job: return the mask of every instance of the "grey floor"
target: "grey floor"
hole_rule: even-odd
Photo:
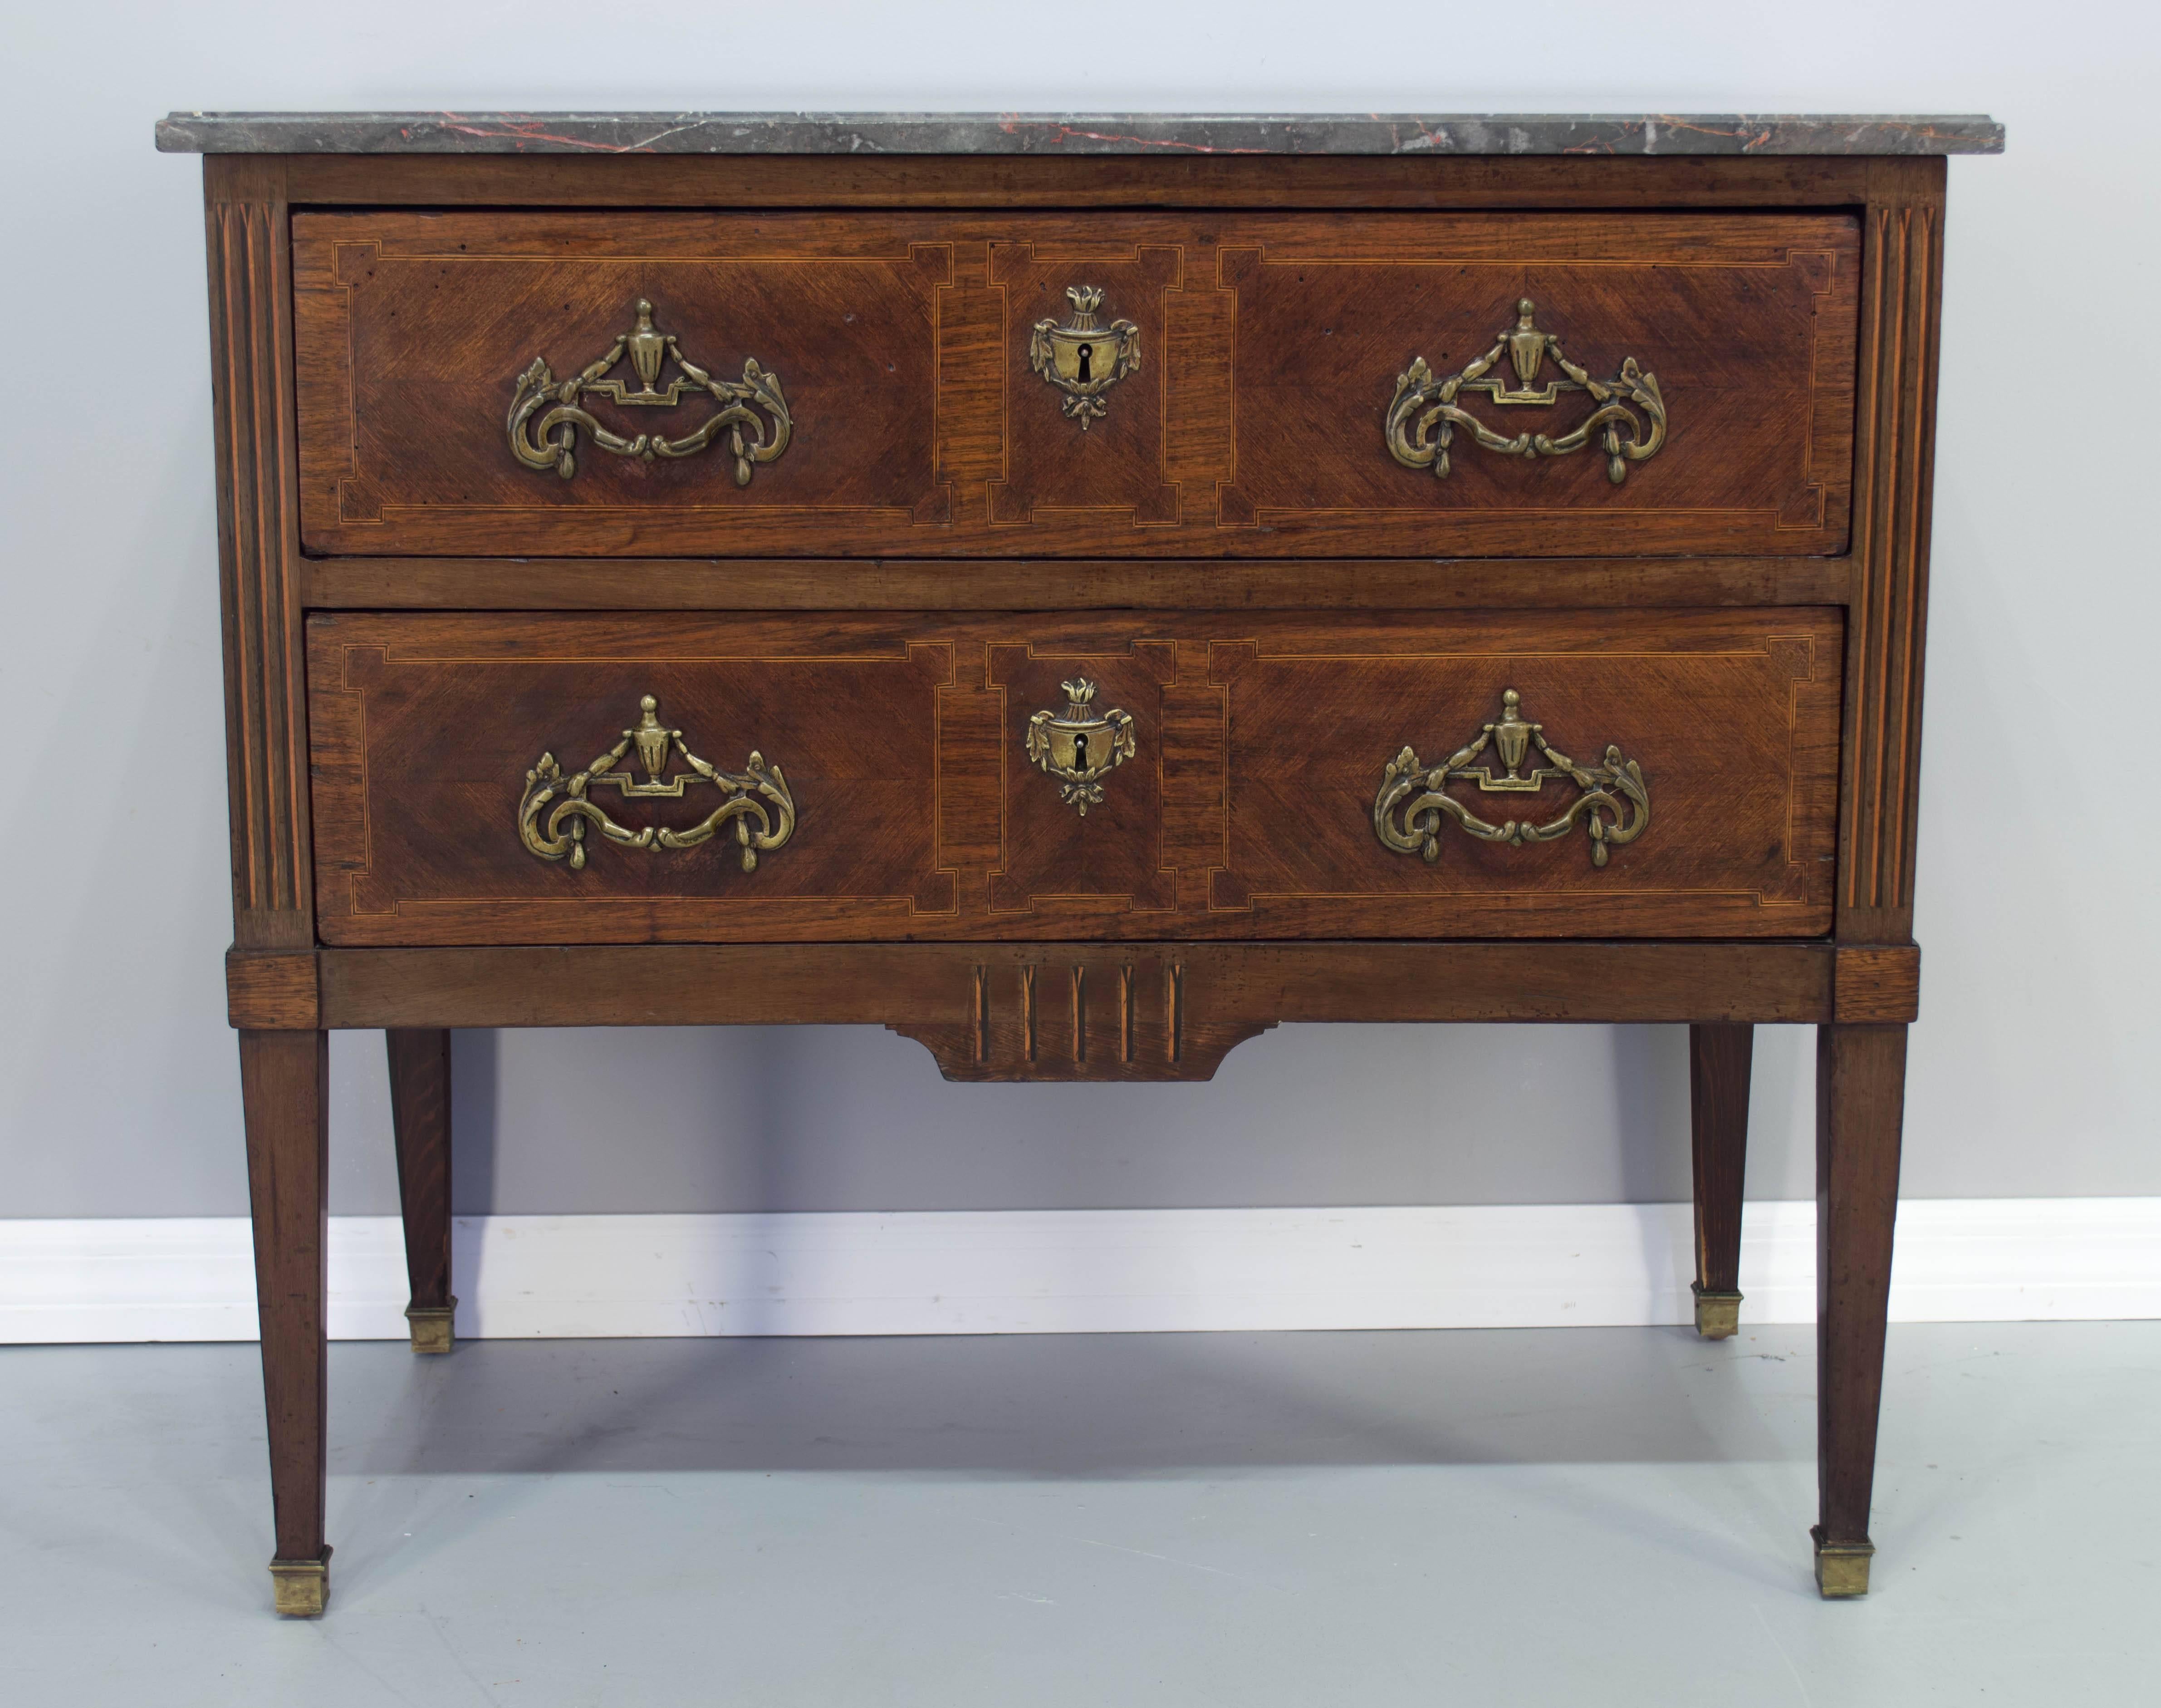
[[[1911,1326],[1893,1330],[1876,1513],[1877,1592],[1863,1603],[1820,1602],[1807,1572],[1814,1499],[1812,1331],[1768,1328],[1714,1346],[1674,1330],[805,1341],[478,1342],[431,1361],[381,1342],[332,1348],[331,1613],[282,1623],[268,1613],[268,1508],[254,1348],[246,1346],[14,1348],[0,1358],[0,1699],[28,1705],[555,1705],[1099,1708],[1433,1705],[2120,1705],[2161,1697],[2161,1323]]]

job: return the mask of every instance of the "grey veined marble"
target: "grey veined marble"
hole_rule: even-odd
[[[164,152],[389,154],[976,154],[1091,155],[1166,154],[1521,155],[1921,155],[2001,153],[2003,127],[1985,116],[1829,115],[1261,115],[716,112],[644,113],[431,112],[174,112],[157,125],[157,147]]]

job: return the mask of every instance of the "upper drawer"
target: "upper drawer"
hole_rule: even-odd
[[[1856,221],[1824,215],[1518,215],[324,212],[293,221],[303,532],[310,549],[328,553],[722,555],[1381,555],[1829,554],[1845,549],[1851,482],[1859,238]]]

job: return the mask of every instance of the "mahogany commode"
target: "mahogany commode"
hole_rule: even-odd
[[[1733,1333],[1752,1026],[1818,1027],[1820,1586],[1863,1593],[1908,1023],[1917,1003],[1914,857],[1945,154],[2000,150],[2001,128],[1977,118],[1060,118],[189,114],[163,123],[159,147],[206,154],[236,925],[227,985],[241,1049],[283,1613],[323,1610],[326,1030],[387,1028],[417,1351],[450,1350],[450,1027],[872,1022],[920,1039],[955,1080],[1206,1079],[1232,1046],[1281,1021],[1535,1020],[1690,1023],[1700,1332]]]

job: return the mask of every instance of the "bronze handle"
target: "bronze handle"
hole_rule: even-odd
[[[1373,828],[1383,845],[1396,852],[1419,854],[1429,864],[1437,861],[1443,814],[1477,839],[1513,846],[1559,839],[1580,820],[1586,825],[1595,867],[1606,867],[1611,848],[1631,842],[1642,834],[1651,819],[1647,786],[1637,762],[1624,759],[1617,746],[1607,745],[1601,764],[1581,767],[1547,742],[1541,726],[1520,717],[1520,695],[1512,688],[1503,691],[1502,716],[1438,767],[1425,768],[1409,745],[1387,764],[1372,810]],[[1560,816],[1542,824],[1512,820],[1497,825],[1479,817],[1444,790],[1450,780],[1475,783],[1481,793],[1539,793],[1550,778],[1572,781],[1580,793]],[[1507,773],[1496,778],[1490,766],[1471,767],[1490,744]],[[1549,763],[1523,775],[1522,766],[1533,743]]]
[[[1596,433],[1614,485],[1625,481],[1628,463],[1654,456],[1665,440],[1667,415],[1658,380],[1632,357],[1623,359],[1616,380],[1600,383],[1563,354],[1558,338],[1535,328],[1534,301],[1527,297],[1518,301],[1516,325],[1502,332],[1488,351],[1456,373],[1437,381],[1421,356],[1398,378],[1386,422],[1385,440],[1391,456],[1406,467],[1431,469],[1439,479],[1450,473],[1450,449],[1456,427],[1466,429],[1477,445],[1502,454],[1528,457],[1563,456],[1583,449]],[[1457,402],[1464,393],[1482,393],[1501,406],[1551,406],[1563,392],[1587,392],[1598,407],[1576,429],[1557,438],[1525,431],[1511,437],[1490,429]],[[1549,354],[1566,377],[1537,383],[1544,360]],[[1505,354],[1513,371],[1517,384],[1489,376]]]
[[[566,780],[552,753],[545,752],[527,774],[518,817],[520,839],[529,852],[549,861],[567,858],[574,871],[586,865],[586,824],[594,825],[607,840],[633,849],[684,849],[702,845],[732,820],[744,872],[755,871],[759,853],[786,844],[796,824],[795,808],[783,772],[753,749],[742,774],[723,772],[689,751],[680,731],[659,723],[655,697],[648,694],[640,701],[640,720],[614,746]],[[612,785],[626,798],[683,798],[687,785],[714,785],[725,799],[702,820],[683,831],[649,826],[635,831],[615,821],[589,797],[593,786]],[[647,777],[643,784],[619,765],[634,743]],[[672,749],[690,768],[664,778]]]
[[[734,456],[736,484],[747,486],[755,464],[772,462],[787,448],[793,424],[778,376],[747,358],[741,383],[718,379],[683,355],[675,336],[657,331],[650,301],[637,301],[633,326],[617,338],[606,353],[570,379],[557,383],[545,358],[537,357],[516,382],[508,422],[510,447],[519,462],[534,470],[553,470],[566,481],[576,474],[576,437],[582,428],[599,447],[617,455],[643,458],[685,458],[703,450],[725,432]],[[672,440],[654,432],[627,436],[614,433],[581,404],[586,395],[604,396],[625,407],[675,408],[685,392],[702,391],[721,407],[689,434]],[[639,388],[605,376],[627,355]],[[678,372],[664,388],[659,383],[663,367],[671,358]]]

